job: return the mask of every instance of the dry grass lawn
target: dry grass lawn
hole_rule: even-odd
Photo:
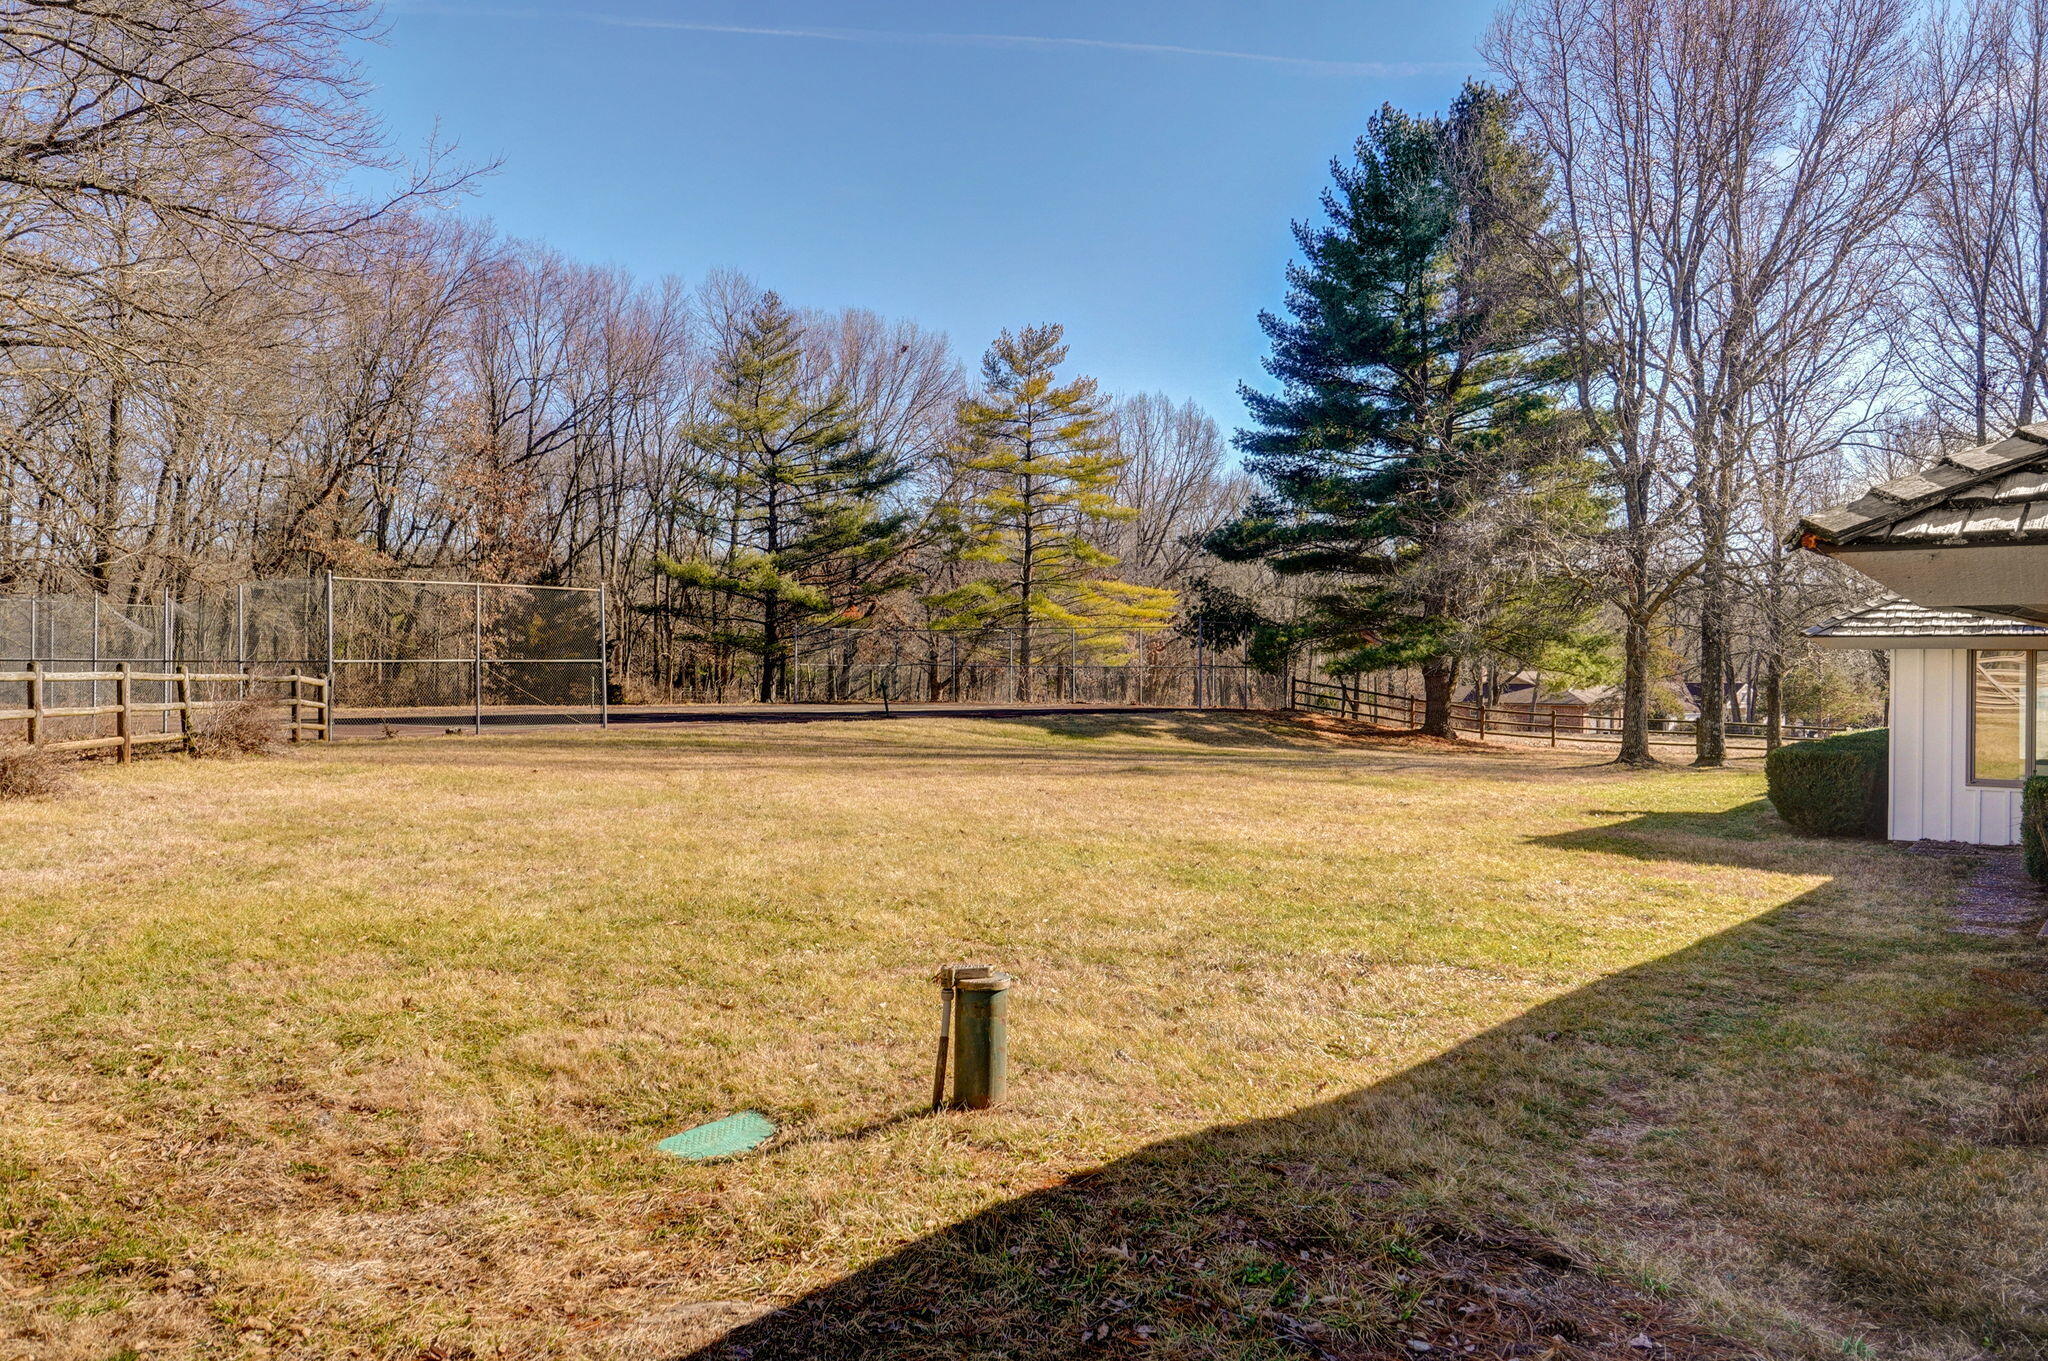
[[[90,771],[68,797],[0,807],[0,1357],[679,1357],[765,1305],[808,1302],[736,1333],[727,1356],[1635,1356],[2039,1356],[2048,1346],[2048,1075],[2037,1055],[2046,984],[2032,948],[1945,932],[1952,862],[1790,835],[1767,810],[1756,771],[1617,773],[1590,756],[1362,740],[1269,719],[1138,717],[995,722],[933,719],[343,744],[259,762],[156,761]],[[1014,970],[1012,1103],[997,1112],[923,1117],[938,961],[981,958]],[[768,1112],[784,1131],[759,1157],[685,1165],[652,1150],[664,1135],[741,1108]]]

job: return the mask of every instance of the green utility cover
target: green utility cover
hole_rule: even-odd
[[[774,1134],[777,1127],[758,1112],[745,1111],[682,1132],[658,1142],[657,1149],[685,1159],[702,1160],[731,1156],[752,1150]]]

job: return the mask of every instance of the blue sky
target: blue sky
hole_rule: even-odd
[[[738,268],[801,306],[861,306],[944,330],[971,360],[1002,327],[1052,319],[1067,325],[1075,365],[1115,391],[1156,390],[1201,401],[1229,428],[1242,421],[1236,382],[1261,377],[1257,310],[1278,304],[1292,218],[1311,215],[1328,166],[1384,100],[1415,109],[1442,107],[1479,64],[1473,49],[1493,6],[1474,0],[1387,4],[1386,0],[1111,0],[1098,4],[784,0],[561,0],[535,5],[477,0],[401,0],[388,6],[389,38],[363,55],[379,110],[401,148],[418,148],[437,128],[467,159],[503,162],[467,207],[508,232],[647,277]]]

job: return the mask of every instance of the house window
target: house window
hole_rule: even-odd
[[[1980,650],[1971,652],[1970,747],[1970,784],[2013,787],[2022,784],[2028,771],[2035,766],[2035,732],[2048,729],[2036,716],[2047,711],[2038,683],[2035,653],[2021,650]]]

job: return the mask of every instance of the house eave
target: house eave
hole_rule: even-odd
[[[1898,596],[1924,606],[1967,609],[2040,623],[2048,622],[2048,540],[1998,544],[1970,544],[1938,546],[1808,544],[1809,548],[1853,567]]]
[[[2048,636],[1978,633],[1958,633],[1947,635],[1814,635],[1810,637],[1811,644],[1821,649],[1869,651],[1984,649],[2011,650],[2048,650]]]

